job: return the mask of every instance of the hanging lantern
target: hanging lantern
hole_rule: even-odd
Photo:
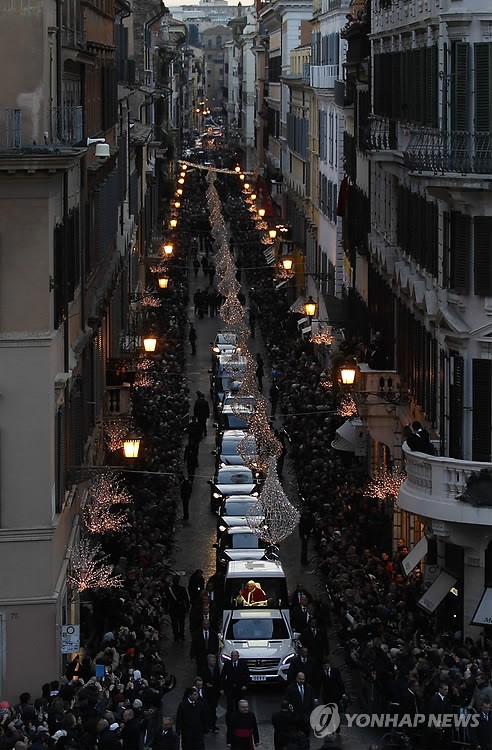
[[[169,225],[171,229],[175,229],[177,226],[177,219],[173,218],[169,220]]]
[[[340,369],[340,375],[343,386],[344,385],[350,386],[354,384],[356,375],[356,366],[352,363],[345,363]]]
[[[169,256],[170,255],[173,253],[174,248],[172,244],[170,243],[166,244],[165,244],[163,248],[165,254]]]
[[[266,211],[264,208],[260,208],[259,207],[258,212],[259,217],[263,219],[265,215]]]
[[[281,261],[282,262],[282,266],[285,271],[291,271],[293,267],[293,258],[288,256],[284,256]]]
[[[177,210],[178,209],[181,207],[181,202],[179,201],[175,201],[174,206]]]
[[[167,289],[169,284],[169,277],[165,276],[162,276],[158,278],[158,282],[159,288],[163,289]]]
[[[134,459],[138,458],[141,440],[137,437],[129,437],[123,441],[123,449],[125,458]]]
[[[155,351],[157,343],[157,340],[155,336],[150,336],[143,339],[143,344],[145,352],[150,353]]]
[[[272,229],[274,228],[270,229],[268,233],[270,238],[270,239],[274,240],[276,237],[277,233],[276,229]]]
[[[311,295],[306,302],[305,305],[305,312],[307,316],[311,318],[315,315],[316,311],[316,303],[313,299]]]

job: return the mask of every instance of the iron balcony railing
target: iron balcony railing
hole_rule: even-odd
[[[369,139],[368,147],[372,150],[397,150],[397,135],[396,122],[387,118],[376,116],[371,116],[369,126]]]
[[[21,147],[21,109],[0,109],[0,149],[12,149]]]
[[[492,174],[492,135],[491,131],[479,132],[446,131],[430,128],[418,128],[409,131],[410,139],[407,148],[403,153],[405,164],[409,170],[421,172],[469,174]]]
[[[82,140],[83,134],[83,123],[82,106],[65,106],[63,107],[55,107],[52,112],[53,134],[54,140],[61,144],[72,145]]]
[[[335,80],[339,79],[340,70],[338,65],[310,65],[310,85],[315,88],[333,89],[335,85]]]

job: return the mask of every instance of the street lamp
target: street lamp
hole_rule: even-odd
[[[129,436],[123,443],[123,449],[125,458],[135,459],[138,458],[141,439],[137,437],[133,436]]]
[[[177,224],[178,222],[176,218],[173,218],[169,220],[169,225],[171,229],[175,229],[177,226]]]
[[[277,233],[276,229],[273,229],[273,228],[268,231],[269,237],[270,239],[274,240],[276,237]]]
[[[181,207],[181,202],[179,201],[175,201],[174,206],[177,210],[178,209]]]
[[[182,188],[178,188],[176,191],[176,193],[178,196],[182,196],[183,192],[183,189]]]
[[[170,255],[173,253],[174,248],[172,244],[170,242],[169,244],[165,244],[163,248],[165,254],[169,256]],[[171,222],[173,221],[172,219]]]
[[[181,176],[178,180],[178,183],[181,185],[183,185],[185,182],[184,178],[182,177]]]
[[[293,267],[293,258],[289,256],[283,256],[281,260],[283,269],[286,271],[291,271]]]
[[[234,168],[234,170],[238,175],[241,171],[241,167],[238,165],[237,164]]]
[[[311,319],[315,316],[317,306],[315,301],[313,299],[311,295],[306,302],[305,305],[305,312],[307,316]]]
[[[352,363],[345,363],[340,369],[340,373],[342,384],[347,386],[351,386],[355,383],[356,370],[356,366]]]
[[[264,208],[259,208],[258,210],[258,214],[260,218],[264,218],[266,211]]]
[[[169,284],[169,277],[165,276],[161,276],[158,278],[158,282],[159,288],[163,289],[167,289]]]
[[[157,343],[157,339],[155,336],[151,335],[143,339],[143,344],[145,352],[150,353],[155,352],[156,347]]]

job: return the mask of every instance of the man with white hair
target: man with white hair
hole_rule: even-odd
[[[248,700],[242,699],[238,703],[238,710],[232,713],[228,722],[226,742],[228,747],[232,750],[248,750],[260,742],[257,722],[255,714],[249,710]]]

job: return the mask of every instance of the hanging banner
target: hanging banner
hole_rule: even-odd
[[[428,550],[428,543],[427,539],[424,535],[406,557],[402,560],[402,567],[407,578],[409,575],[420,562],[426,554]]]
[[[487,587],[482,596],[471,622],[472,625],[492,625],[492,587]]]
[[[457,579],[456,577],[442,570],[438,577],[417,603],[418,605],[428,613],[433,613],[453,586]]]

